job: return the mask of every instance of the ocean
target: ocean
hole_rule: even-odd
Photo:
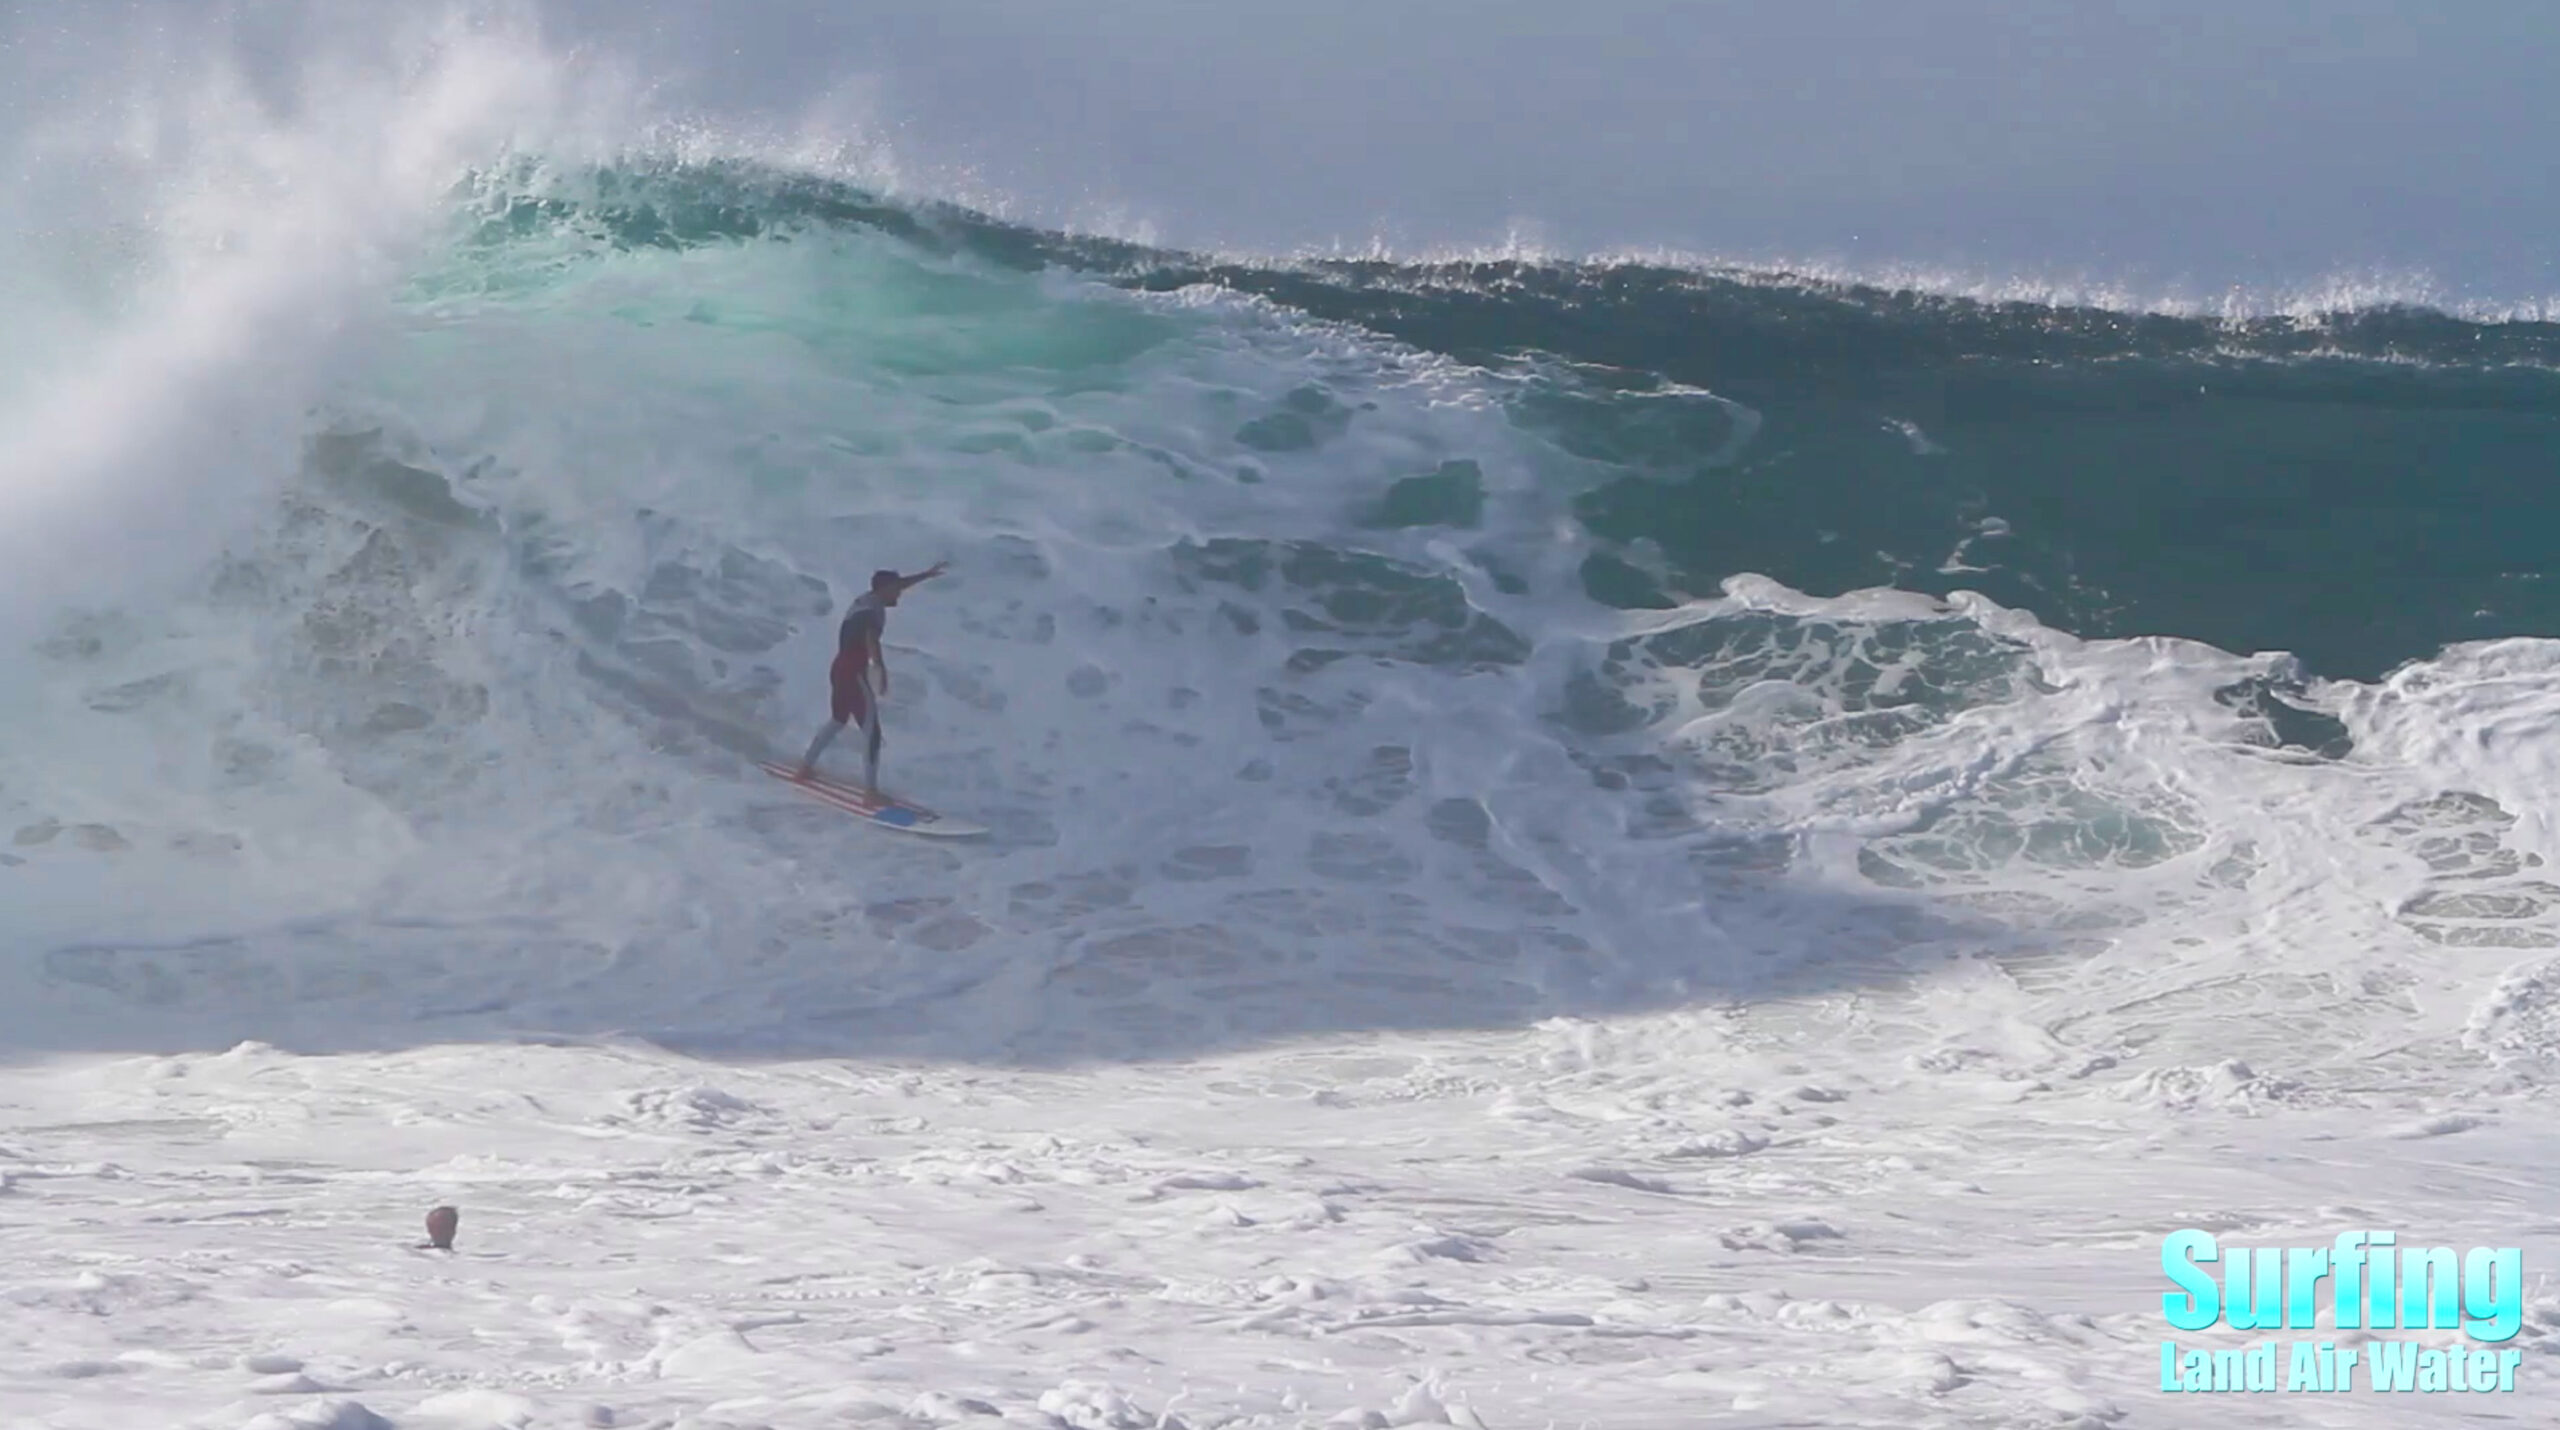
[[[114,995],[239,979],[245,1015],[279,987],[354,978],[352,928],[489,946],[502,996],[463,993],[443,958],[400,959],[428,1004],[486,1001],[533,1025],[792,1038],[820,995],[855,1024],[931,980],[1047,960],[1131,1022],[1006,1029],[1019,1048],[1099,1055],[1297,1033],[1342,1017],[1250,965],[1322,967],[1374,1017],[1461,1025],[1554,1006],[1629,1007],[1777,979],[1851,979],[1953,936],[2145,961],[2199,923],[2242,919],[2295,840],[2393,842],[2367,788],[2318,832],[2265,829],[2268,808],[2347,797],[2395,741],[2461,742],[2424,710],[2475,715],[2548,657],[2544,476],[2560,467],[2560,327],[2396,308],[2264,317],[2182,316],[1946,296],[1789,275],[1599,263],[1220,260],[1044,231],[768,167],[726,162],[473,173],[449,193],[440,232],[221,547],[153,609],[63,609],[20,657],[26,738],[9,751],[16,912],[57,978]],[[851,832],[763,787],[748,761],[795,749],[822,718],[834,623],[870,570],[952,559],[955,574],[898,612],[890,765],[903,788],[998,827],[986,852],[868,848],[859,889],[811,881]],[[659,1029],[590,989],[636,943],[682,961],[722,1002]],[[2388,915],[2394,933],[2470,946],[2544,947],[2523,885],[2496,917]],[[1190,987],[1189,935],[1208,936],[1237,993],[1215,1031],[1123,1007]],[[886,885],[920,912],[868,958],[800,966]],[[2469,800],[2492,828],[2534,811],[2410,773],[2407,808]],[[1790,926],[1812,887],[1856,951]],[[154,898],[100,900],[147,865]]]
[[[1472,1107],[1493,1147],[1604,1127],[1566,1171],[1580,1195],[1697,1200],[1728,1278],[1781,1276],[1836,1238],[1914,1256],[1857,1197],[1957,1196],[1940,1178],[2064,1178],[2205,1119],[2243,1147],[2351,1117],[2399,1147],[2495,1126],[2560,1075],[2560,891],[2548,794],[2560,769],[2560,322],[2383,301],[2215,311],[1662,258],[1236,256],[1063,231],[793,163],[668,146],[607,156],[373,154],[424,198],[317,226],[280,191],[191,260],[113,240],[136,229],[16,219],[18,332],[0,360],[11,643],[0,655],[0,925],[11,1063],[392,1084],[443,1057],[645,1056],[690,1068],[594,1125],[729,1138],[781,1104],[735,1081],[815,1066],[887,1099],[1087,1078],[1086,1141],[1138,1114],[1114,1077],[1186,1105],[1226,1095]],[[992,832],[946,845],[862,829],[757,772],[818,729],[837,622],[872,571],[941,561],[888,622],[885,782]],[[1964,1275],[1942,1270],[1896,1321],[1922,1346],[1829,1406],[1842,1425],[1974,1393],[1977,1423],[2113,1424],[2104,1402],[2148,1375],[2148,1331],[2012,1330],[2077,1369],[2010,1383],[1935,1329]],[[2082,1243],[1992,1222],[2056,1266],[2232,1202],[2232,1226],[2278,1224],[2280,1194],[2160,1170],[2156,1207],[2089,1190],[2022,1221],[2092,1217]],[[1520,1290],[1503,1340],[1451,1351],[1410,1330],[1377,1365],[1498,1367],[1550,1328],[1656,1315],[1626,1263],[1615,1291]],[[1403,1268],[1472,1276],[1536,1235],[1449,1192]],[[1815,1392],[1662,1360],[1623,1405],[1811,1411]],[[445,1183],[481,1189],[564,1176],[521,1128]],[[2404,1165],[2391,1213],[2525,1215],[2546,1193],[2468,1204]],[[1607,1419],[1614,1351],[1520,1403]],[[58,1156],[21,1126],[28,1166],[132,1160],[113,1130]],[[1240,1410],[1283,1425],[1281,1376],[1235,1362]],[[1773,1356],[1805,1325],[1743,1300]],[[1720,1282],[1656,1274],[1687,1318]],[[2037,1317],[2071,1312],[2069,1270],[2049,1270]],[[2303,1214],[2357,1195],[2307,1169]],[[1279,1186],[1191,1170],[1162,1189]],[[2112,1311],[2151,1315],[2142,1265]]]

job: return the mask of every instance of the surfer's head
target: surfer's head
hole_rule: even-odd
[[[893,570],[883,569],[873,572],[870,585],[872,593],[885,604],[894,605],[898,600],[903,584],[900,574]]]

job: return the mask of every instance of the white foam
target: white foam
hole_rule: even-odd
[[[520,140],[573,155],[618,98],[608,76],[582,76],[573,88],[526,29],[451,13],[388,24],[312,22],[283,66],[252,67],[234,15],[170,16],[154,47],[69,26],[19,59],[29,76],[46,74],[45,60],[109,53],[143,58],[46,84],[63,103],[2,136],[27,203],[0,239],[0,254],[37,277],[10,290],[13,351],[51,351],[59,360],[12,371],[0,390],[0,606],[14,621],[0,638],[23,639],[30,614],[126,592],[163,595],[258,508],[292,464],[308,401],[331,366],[352,362],[374,305],[467,167]]]

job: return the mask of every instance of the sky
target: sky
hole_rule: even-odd
[[[1219,0],[866,0],[468,0],[480,10],[533,9],[553,46],[634,74],[664,109],[710,123],[848,140],[913,188],[1041,221],[1232,253],[1383,248],[1405,256],[1516,245],[1576,255],[1654,251],[1917,276],[2195,298],[2228,290],[2300,294],[2369,279],[2421,300],[2499,304],[2560,296],[2560,182],[2542,150],[2559,130],[2560,8],[2535,0],[1940,0]],[[0,0],[0,120],[12,127],[141,52],[186,64],[208,15],[229,15],[266,66],[331,33],[422,13],[389,0],[109,0],[75,9]]]
[[[909,176],[1004,199],[1019,212],[1201,246],[1258,251],[1384,244],[1401,253],[1524,242],[1574,253],[1652,250],[2144,285],[2301,287],[2366,275],[2433,280],[2449,298],[2524,299],[2560,292],[2550,235],[2560,227],[2560,189],[2539,149],[2560,129],[2560,91],[2546,71],[2560,44],[2560,9],[2506,0],[2128,0],[2103,7],[2043,0],[1593,0],[1569,5],[1493,0],[1108,1],[1066,8],[1033,0],[900,0],[860,6],[791,0],[632,8],[615,0],[549,0],[554,29],[638,58],[669,95],[726,115],[825,113],[885,137]]]

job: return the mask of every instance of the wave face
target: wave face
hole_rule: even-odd
[[[1010,225],[768,167],[672,162],[484,168],[457,189],[359,342],[338,340],[286,460],[231,486],[206,560],[161,560],[149,601],[96,596],[42,610],[0,696],[0,876],[25,1046],[254,1035],[323,1044],[498,1033],[635,1031],[696,1047],[1049,1060],[1164,1055],[1355,1029],[1501,1026],[1539,1018],[1854,991],[1870,1019],[1943,1019],[1943,988],[2186,1086],[2285,1097],[2438,1074],[2450,1047],[2497,1076],[2540,1076],[2547,1053],[2528,998],[2382,1010],[2416,949],[2488,978],[2559,939],[2530,790],[2553,719],[2548,473],[2560,468],[2560,328],[2397,309],[2237,321],[1974,301],[1739,273],[1540,264],[1224,263]],[[965,850],[869,836],[754,773],[816,728],[837,616],[869,570],[949,556],[954,574],[917,592],[891,622],[890,783],[995,829]],[[2174,1072],[2274,1051],[2283,1084]],[[2430,1027],[2372,1047],[2383,1012]]]
[[[1973,589],[2080,636],[2175,635],[2238,651],[2292,651],[2320,674],[2366,679],[2452,643],[2553,629],[2542,554],[2560,529],[2560,498],[2543,478],[2560,456],[2560,322],[2471,320],[2406,306],[2218,317],[1972,299],[1775,274],[1528,261],[1224,263],[998,224],[961,210],[909,211],[834,184],[730,168],[657,176],[606,175],[596,202],[502,200],[510,225],[581,214],[601,240],[626,249],[744,241],[823,227],[870,231],[1002,270],[1075,272],[1138,293],[1238,293],[1481,370],[1518,392],[1511,420],[1587,467],[1574,516],[1599,546],[1583,571],[1588,595],[1614,606],[1663,608],[1718,594],[1730,576],[1758,573],[1815,594],[1887,586],[1935,595]]]

